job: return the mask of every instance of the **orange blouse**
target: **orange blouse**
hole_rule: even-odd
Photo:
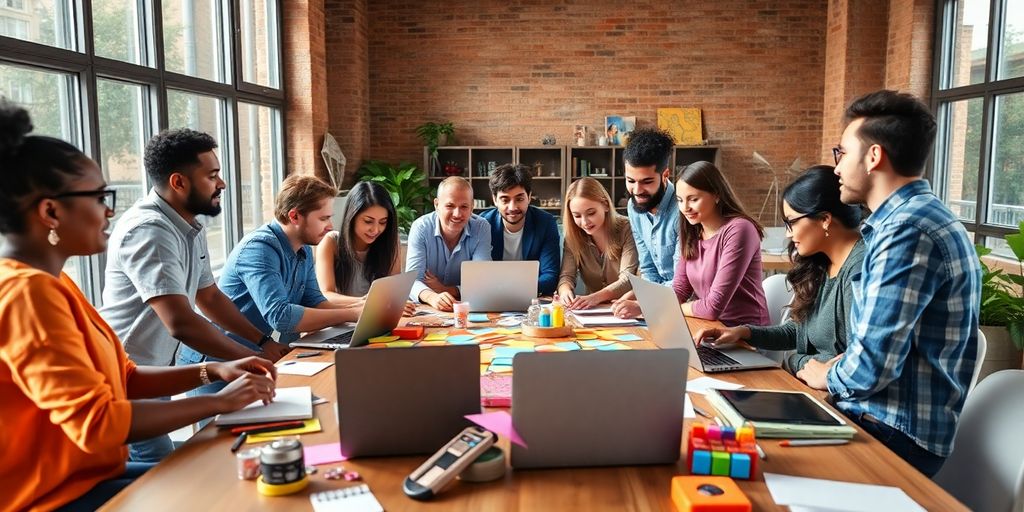
[[[59,507],[83,495],[99,482],[119,476],[124,472],[127,455],[126,441],[131,421],[131,406],[127,396],[127,383],[135,369],[114,333],[67,275],[62,273],[60,279],[12,259],[0,259],[0,404],[0,430],[5,446],[0,452],[0,479],[8,490],[0,503],[0,510],[41,510]]]

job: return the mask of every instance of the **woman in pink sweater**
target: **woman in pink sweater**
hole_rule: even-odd
[[[762,285],[763,272],[760,251],[760,242],[763,237],[763,229],[743,208],[722,173],[711,163],[702,161],[687,166],[680,175],[676,184],[676,200],[682,216],[680,228],[680,246],[681,256],[676,267],[672,285],[685,315],[720,321],[727,326],[746,324],[755,325],[768,325],[770,320]],[[622,300],[613,305],[613,312],[622,319],[640,315],[639,305],[633,300]]]

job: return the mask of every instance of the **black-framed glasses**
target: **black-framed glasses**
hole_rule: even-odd
[[[847,152],[838,146],[832,147],[832,151],[834,158],[835,164],[838,165],[843,156]]]
[[[60,193],[49,197],[52,199],[58,199],[74,197],[94,197],[98,198],[101,204],[114,211],[116,207],[116,189],[103,189],[101,190],[76,191]]]
[[[812,212],[794,217],[790,219],[783,218],[782,220],[786,228],[787,232],[792,232],[793,226],[796,222],[804,218],[812,216],[817,214],[819,212]]]

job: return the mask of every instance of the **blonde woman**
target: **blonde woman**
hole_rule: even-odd
[[[610,195],[599,182],[591,178],[583,178],[572,183],[567,191],[563,211],[563,222],[565,238],[558,291],[561,302],[571,309],[587,309],[620,297],[631,289],[627,276],[636,273],[638,266],[638,257],[628,219],[616,213]],[[578,296],[574,293],[577,276],[581,277],[585,285],[587,294]]]

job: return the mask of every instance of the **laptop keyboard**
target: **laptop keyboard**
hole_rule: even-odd
[[[330,338],[322,341],[326,343],[347,344],[350,343],[354,330],[350,330]]]
[[[715,349],[702,345],[697,347],[697,354],[701,361],[707,366],[737,366],[741,364],[739,362]]]

